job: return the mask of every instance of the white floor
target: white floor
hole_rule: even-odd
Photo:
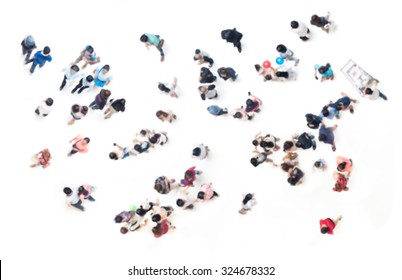
[[[267,266],[276,268],[276,279],[338,279],[342,277],[362,279],[396,279],[401,229],[398,215],[401,210],[399,185],[394,185],[396,125],[394,107],[400,99],[396,64],[401,63],[398,54],[402,44],[396,42],[399,31],[393,23],[398,18],[396,6],[383,1],[371,4],[362,1],[345,3],[316,1],[288,1],[284,3],[265,1],[238,4],[233,1],[203,1],[196,4],[178,1],[118,1],[34,1],[20,1],[1,4],[6,15],[0,18],[3,30],[1,67],[3,114],[1,123],[3,155],[0,201],[1,212],[0,257],[4,262],[5,279],[126,279],[131,266],[210,268],[219,271],[207,279],[225,279],[218,274],[222,266]],[[327,102],[339,98],[342,91],[359,100],[353,115],[345,111],[340,120],[327,123],[339,125],[336,134],[337,152],[331,152],[331,146],[319,143],[316,151],[299,151],[301,169],[306,172],[305,183],[294,188],[287,184],[285,172],[266,163],[256,168],[250,164],[253,137],[257,132],[270,133],[281,138],[281,144],[296,132],[310,131],[318,137],[317,132],[307,128],[304,117],[305,113],[318,113]],[[146,199],[160,198],[163,205],[173,205],[179,193],[162,196],[153,191],[153,181],[160,175],[181,179],[185,170],[194,165],[203,171],[196,184],[212,182],[220,197],[209,202],[197,204],[194,211],[175,210],[172,221],[178,229],[158,239],[154,238],[149,227],[128,235],[121,235],[113,219],[116,214]],[[114,98],[127,98],[127,111],[104,121],[102,111],[92,111],[74,126],[67,126],[70,108],[75,102],[87,106],[98,92],[71,95],[68,90],[58,91],[63,75],[60,70],[68,65],[87,43],[93,45],[103,63],[110,65],[114,78],[109,88]],[[199,68],[192,58],[195,48],[206,50],[216,60],[212,72],[223,66],[231,66],[239,73],[238,82],[217,80],[219,99],[203,102],[197,93]],[[275,48],[280,42],[291,48],[300,61],[297,81],[286,83],[263,83],[253,66],[269,58],[273,63],[277,55]],[[169,143],[137,157],[114,162],[107,157],[115,142],[127,146],[141,128],[167,131]],[[339,70],[351,58],[381,82],[380,87],[390,100],[371,101],[361,98]],[[261,113],[251,122],[241,122],[229,116],[213,117],[205,110],[211,103],[232,109],[244,104],[249,90],[264,101]],[[53,61],[30,76],[20,53],[20,41],[28,34],[35,36],[39,49],[48,44],[52,50]],[[336,25],[329,35],[311,25],[312,39],[303,43],[290,31],[289,22],[296,18],[308,23],[312,13],[323,15],[330,10]],[[62,190],[66,186],[76,187],[84,183],[96,185],[95,203],[85,203],[86,213],[66,207]],[[338,155],[352,157],[354,166],[347,193],[333,193],[335,160]],[[159,34],[165,39],[166,60],[162,64],[155,49],[147,51],[138,39],[143,32]],[[91,138],[89,154],[78,154],[68,159],[69,140],[78,134]],[[244,34],[242,54],[220,38],[220,30],[235,27]],[[50,149],[53,159],[49,169],[29,169],[31,155],[46,147]],[[330,62],[335,72],[335,80],[322,83],[314,80],[313,65]],[[344,217],[331,237],[320,234],[318,222],[320,218],[335,217],[341,213]],[[254,192],[259,203],[248,215],[238,215],[242,193]],[[157,81],[169,82],[178,76],[178,99],[159,95]],[[40,101],[48,97],[55,99],[54,111],[45,119],[38,119],[33,112]],[[196,143],[204,143],[211,148],[210,157],[202,162],[190,158],[191,150]],[[158,109],[172,109],[179,117],[175,124],[162,123],[154,116]],[[313,172],[312,163],[322,157],[330,164],[325,173]],[[284,153],[280,151],[272,157],[279,163]],[[232,279],[250,279],[246,276],[231,276]]]

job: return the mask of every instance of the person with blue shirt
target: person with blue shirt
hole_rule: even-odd
[[[209,113],[213,115],[218,116],[225,114],[228,114],[228,109],[226,108],[222,108],[216,105],[212,105],[207,108],[207,109]]]
[[[161,62],[165,61],[164,60],[164,53],[162,48],[164,43],[164,40],[159,38],[161,37],[159,35],[155,35],[146,33],[140,37],[140,41],[144,43],[147,49],[149,50],[149,46],[155,46],[158,50],[160,52],[161,58]]]
[[[233,68],[229,67],[222,67],[217,70],[219,76],[224,80],[232,79],[232,81],[236,81],[237,77],[238,76]]]
[[[36,52],[33,58],[27,61],[26,64],[31,63],[32,61],[32,65],[30,69],[30,73],[33,74],[37,65],[39,65],[40,68],[43,67],[46,62],[50,62],[52,61],[52,57],[50,55],[50,48],[47,46],[46,45],[42,51],[40,51]]]
[[[97,57],[93,47],[91,45],[87,45],[84,50],[81,51],[80,55],[76,60],[75,62],[71,63],[72,64],[78,64],[81,60],[85,61],[84,65],[82,67],[83,70],[87,65],[88,64],[92,65],[100,62],[100,57]]]
[[[319,79],[318,74],[321,76],[321,82],[325,81],[326,80],[332,80],[334,79],[334,75],[330,64],[328,63],[324,66],[316,64],[314,67],[315,71],[314,75],[317,80]]]
[[[336,149],[334,131],[337,127],[337,125],[335,125],[331,127],[326,127],[325,123],[320,126],[319,133],[318,141],[319,139],[319,141],[324,143],[329,144],[332,146],[332,150],[335,151],[336,151]]]
[[[335,116],[337,120],[338,119],[341,117],[339,115],[340,113],[335,107],[333,103],[332,102],[324,106],[322,110],[318,116],[318,117],[323,118],[325,117],[332,120]]]

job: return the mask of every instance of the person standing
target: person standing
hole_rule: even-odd
[[[82,69],[85,69],[87,65],[88,64],[92,65],[100,62],[100,57],[97,57],[93,47],[91,45],[87,45],[84,50],[82,50],[78,58],[71,64],[78,64],[79,62],[83,60],[85,62],[83,66],[82,65]]]
[[[83,74],[79,73],[80,70],[78,66],[76,65],[72,65],[71,67],[67,67],[62,70],[62,72],[65,72],[62,83],[59,89],[61,91],[62,91],[68,81],[72,81],[83,76]]]
[[[90,89],[95,85],[93,76],[91,75],[89,75],[84,78],[80,79],[79,83],[77,84],[71,92],[71,93],[75,93],[78,89],[78,94],[81,94],[83,90],[88,89]]]
[[[157,118],[161,120],[162,122],[169,121],[167,122],[171,123],[178,118],[177,117],[171,110],[167,110],[163,111],[164,110],[158,110],[156,113]]]
[[[318,27],[325,31],[327,33],[329,33],[329,30],[332,23],[329,21],[330,13],[331,12],[327,12],[327,14],[325,17],[321,17],[315,14],[311,16],[310,24]]]
[[[216,105],[212,105],[208,107],[207,108],[208,112],[213,115],[216,116],[225,115],[223,114],[228,114],[228,109],[226,108],[222,108]]]
[[[30,57],[33,50],[37,48],[34,38],[30,35],[28,35],[23,39],[21,43],[22,49],[22,54],[25,55],[26,55],[25,60],[26,64],[30,59]]]
[[[198,89],[202,100],[206,100],[206,98],[211,99],[217,98],[218,96],[218,92],[217,94],[216,86],[213,84],[211,84],[207,86],[199,86],[199,88]]]
[[[332,150],[335,151],[336,151],[336,149],[334,131],[337,127],[337,125],[335,125],[331,127],[326,127],[326,125],[324,124],[322,124],[319,129],[319,135],[318,140],[324,143],[329,144],[332,146]]]
[[[81,106],[77,104],[74,104],[71,109],[71,116],[72,118],[68,121],[68,125],[72,125],[74,124],[76,120],[80,120],[81,118],[85,117],[88,111],[88,107],[86,106]]]
[[[294,54],[292,50],[288,49],[285,45],[281,44],[279,44],[276,48],[279,54],[279,56],[287,61],[293,61],[295,62],[294,66],[297,66],[300,60],[299,59],[294,57]]]
[[[96,68],[93,72],[94,76],[94,80],[95,86],[101,87],[101,88],[110,84],[112,77],[110,73],[110,66],[108,65],[104,65],[104,66]]]
[[[319,223],[320,225],[320,230],[322,234],[333,234],[333,231],[338,223],[342,218],[342,216],[340,216],[334,220],[330,219],[332,218],[321,219]]]
[[[140,37],[140,41],[144,43],[147,49],[149,50],[149,46],[155,46],[160,53],[161,56],[160,61],[163,62],[164,60],[165,55],[163,50],[162,48],[164,44],[164,39],[161,39],[159,35],[155,35],[147,33],[145,33]]]
[[[172,97],[178,98],[178,96],[175,90],[176,90],[177,83],[177,79],[178,78],[174,77],[173,82],[172,84],[164,83],[159,82],[158,85],[158,89],[162,92],[160,93],[165,93],[171,96]]]
[[[104,118],[107,119],[111,117],[114,114],[118,112],[124,112],[125,110],[125,106],[126,100],[124,99],[117,99],[112,102],[109,107],[105,110],[104,114],[105,114]]]
[[[103,110],[103,109],[107,102],[111,94],[110,90],[103,89],[95,96],[95,100],[88,106],[92,109],[98,109]]]
[[[70,156],[78,152],[83,153],[87,153],[88,151],[88,145],[90,141],[91,140],[87,137],[83,138],[79,135],[76,136],[76,137],[69,141],[69,143],[75,142],[74,143],[72,146],[72,150],[68,153],[68,156]]]
[[[318,74],[321,76],[321,82],[325,81],[326,80],[333,80],[334,78],[334,74],[330,64],[328,62],[326,65],[322,65],[316,64],[314,67],[315,71],[314,76],[315,74],[315,79],[317,80],[319,79]]]
[[[234,29],[230,29],[222,30],[221,33],[221,38],[227,42],[229,43],[233,43],[233,46],[237,48],[240,54],[242,52],[241,41],[243,34],[237,31],[236,28],[232,28]]]
[[[46,45],[42,51],[37,51],[32,59],[28,60],[25,64],[32,63],[30,70],[30,73],[33,74],[37,65],[41,68],[45,65],[46,62],[51,62],[52,60],[52,58],[50,54],[51,49],[47,46]]]
[[[255,198],[255,194],[247,193],[249,194],[243,195],[242,206],[242,207],[239,211],[239,213],[244,215],[248,213],[247,212],[252,210],[252,209],[257,203],[256,199]]]
[[[35,112],[38,116],[42,116],[45,117],[52,111],[53,107],[53,99],[51,98],[47,98],[47,99],[42,101],[38,107],[36,108]]]
[[[306,41],[309,40],[310,35],[310,31],[304,23],[300,21],[296,21],[294,20],[290,23],[292,31],[297,34],[302,41]]]
[[[388,100],[388,99],[382,92],[377,89],[378,83],[378,81],[374,79],[371,79],[365,86],[365,87],[362,92],[362,96],[364,97],[368,97],[368,99],[373,100],[375,100],[379,98],[379,97],[383,99],[384,100]]]
[[[236,81],[236,80],[238,76],[233,68],[229,67],[222,67],[217,70],[219,76],[224,80],[232,79],[232,81]]]
[[[196,49],[195,52],[195,54],[193,58],[196,61],[198,61],[198,65],[204,64],[205,63],[209,63],[209,67],[211,68],[212,67],[214,62],[212,58],[209,55],[209,54],[199,49]]]
[[[192,157],[201,160],[205,159],[208,155],[209,151],[209,147],[204,145],[205,144],[200,144],[193,148],[192,153]]]

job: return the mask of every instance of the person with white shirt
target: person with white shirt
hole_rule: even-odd
[[[62,72],[65,72],[62,83],[59,89],[61,91],[62,91],[68,81],[72,81],[78,78],[80,78],[84,76],[84,74],[79,73],[80,69],[77,65],[72,65],[72,66],[62,69]]]
[[[53,99],[51,98],[47,98],[47,99],[42,101],[35,111],[35,113],[39,116],[45,117],[52,111],[53,107],[52,108],[53,103]]]
[[[378,81],[379,80],[371,79],[366,85],[365,89],[363,90],[362,95],[364,97],[366,97],[371,100],[375,100],[379,98],[381,98],[385,100],[388,100],[386,96],[380,91],[377,89]]]
[[[79,195],[78,190],[78,188],[73,188],[65,187],[63,190],[67,197],[66,201],[68,206],[72,206],[82,211],[85,211],[85,209],[82,205],[82,199],[84,199],[84,195],[83,194]]]
[[[300,21],[298,21],[292,20],[290,24],[293,32],[297,34],[302,41],[305,41],[309,40],[310,32],[310,31],[304,23]]]
[[[88,89],[92,89],[94,85],[95,85],[93,76],[91,75],[89,75],[84,78],[80,79],[79,83],[77,84],[71,92],[71,93],[75,93],[78,89],[78,94],[81,94],[83,90]]]

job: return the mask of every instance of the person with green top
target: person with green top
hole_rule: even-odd
[[[154,46],[157,48],[161,55],[161,62],[165,61],[164,60],[164,53],[162,48],[164,43],[164,40],[159,38],[161,36],[145,33],[140,37],[140,41],[144,43],[148,50],[149,50],[149,46]]]

